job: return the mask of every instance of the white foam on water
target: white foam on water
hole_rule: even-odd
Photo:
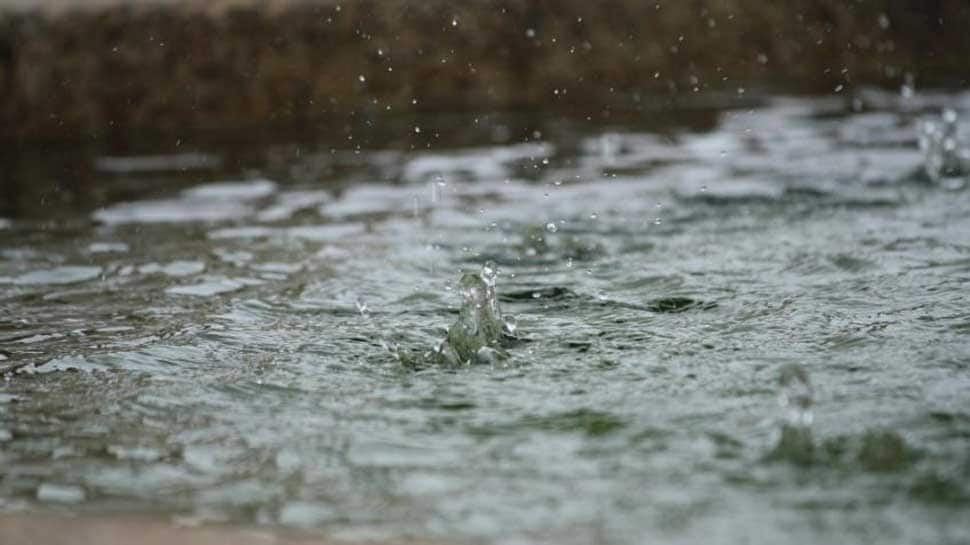
[[[79,283],[97,279],[101,274],[102,268],[93,266],[62,266],[51,269],[31,271],[16,277],[8,278],[0,277],[0,283],[29,286],[36,285],[62,285]]]

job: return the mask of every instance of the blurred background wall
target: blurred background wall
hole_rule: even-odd
[[[606,109],[640,111],[658,100],[686,101],[765,90],[802,93],[848,93],[862,85],[899,87],[908,77],[921,86],[960,87],[970,79],[970,3],[962,0],[407,0],[234,1],[0,0],[0,139],[79,139],[144,129],[171,130],[265,126],[299,126],[336,116],[388,116],[451,111],[546,110],[584,117]]]

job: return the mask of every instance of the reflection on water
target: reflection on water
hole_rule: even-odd
[[[926,142],[925,123],[953,124],[942,134],[959,135],[970,99],[959,94],[898,98],[869,92],[850,106],[826,100],[774,99],[757,108],[720,111],[712,127],[626,125],[498,130],[519,139],[489,145],[495,132],[410,148],[393,143],[340,151],[327,144],[278,144],[244,164],[215,149],[193,155],[110,155],[85,166],[109,176],[103,194],[49,210],[8,205],[0,233],[0,369],[20,369],[0,386],[0,510],[59,509],[81,512],[158,511],[194,519],[313,528],[344,538],[446,537],[456,541],[579,543],[709,542],[818,543],[844,540],[942,544],[963,539],[970,492],[969,303],[970,195],[957,182],[964,140]],[[403,366],[400,355],[432,352],[444,339],[459,344],[462,366]]]

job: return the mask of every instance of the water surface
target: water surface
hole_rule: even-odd
[[[9,205],[0,231],[0,367],[13,372],[0,387],[0,509],[83,513],[160,513],[184,523],[212,521],[307,528],[348,539],[416,537],[491,543],[967,543],[970,470],[970,196],[960,175],[927,176],[918,142],[923,121],[940,123],[942,108],[970,109],[967,95],[933,95],[905,101],[874,92],[857,101],[775,98],[757,107],[708,112],[710,123],[512,126],[487,117],[469,125],[467,139],[436,138],[433,127],[371,145],[259,144],[260,153],[240,162],[219,146],[174,154],[78,157],[103,193],[78,192],[46,209]],[[406,368],[384,348],[390,343],[418,352],[435,346],[458,316],[457,280],[490,260],[499,266],[498,293],[504,312],[516,316],[520,338],[504,361],[460,367]],[[779,403],[779,377],[798,368],[811,384],[795,423]],[[807,443],[788,442],[783,427],[794,423]]]

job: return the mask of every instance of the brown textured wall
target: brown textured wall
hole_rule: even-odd
[[[217,10],[167,6],[99,8],[73,12],[8,14],[0,17],[0,138],[81,138],[143,128],[166,130],[300,124],[334,115],[513,109],[551,110],[580,116],[604,107],[631,109],[652,96],[682,96],[755,87],[805,92],[831,92],[839,85],[899,85],[905,73],[913,73],[921,85],[964,85],[970,77],[970,4],[964,0],[476,0],[353,0],[341,2],[277,2],[271,7],[240,6]]]

